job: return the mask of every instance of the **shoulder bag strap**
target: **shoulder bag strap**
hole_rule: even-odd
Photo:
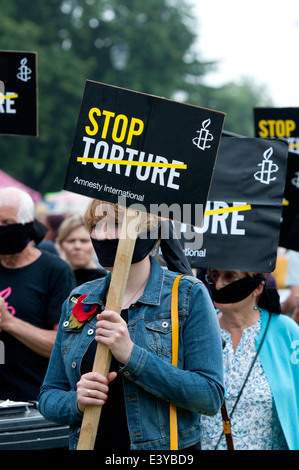
[[[221,408],[221,412],[223,424],[223,431],[221,435],[225,434],[226,441],[228,450],[234,450],[234,446],[233,439],[231,431],[231,425],[230,418],[229,418],[225,402],[225,400],[224,400]]]
[[[178,357],[179,330],[178,309],[178,288],[180,279],[184,275],[180,275],[175,279],[172,290],[171,305],[171,315],[172,337],[172,365],[177,367]],[[170,450],[178,450],[177,414],[177,410],[174,404],[170,403]]]

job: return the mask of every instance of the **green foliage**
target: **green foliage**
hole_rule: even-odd
[[[257,106],[272,106],[271,100],[263,86],[255,86],[249,78],[244,78],[238,83],[228,83],[219,88],[203,87],[202,85],[195,93],[191,91],[189,95],[189,100],[190,104],[194,104],[224,112],[226,113],[224,127],[226,131],[250,137],[254,137],[254,131],[253,108]]]
[[[234,132],[247,134],[252,127],[252,106],[260,105],[261,92],[247,83],[239,85],[231,84],[221,89],[213,89],[202,85],[203,78],[216,64],[200,62],[193,48],[198,26],[194,23],[191,9],[186,0],[95,0],[12,0],[1,5],[0,28],[0,50],[13,50],[36,51],[38,55],[39,138],[0,135],[1,168],[12,176],[43,193],[62,189],[86,79],[102,82],[173,99],[180,93],[186,102],[227,112],[226,129]],[[127,65],[123,71],[116,71],[111,62],[111,46],[124,43],[128,46],[129,54]]]

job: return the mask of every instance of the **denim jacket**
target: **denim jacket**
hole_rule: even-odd
[[[188,276],[181,278],[179,288],[179,346],[178,367],[171,365],[171,292],[173,283],[177,274],[162,268],[152,258],[150,276],[142,297],[129,307],[128,327],[134,346],[129,360],[119,371],[123,377],[125,399],[129,431],[131,442],[131,450],[168,450],[170,445],[169,432],[169,402],[174,403],[177,407],[178,421],[178,440],[179,448],[185,448],[196,444],[201,438],[200,414],[213,415],[217,413],[222,404],[224,396],[222,351],[220,329],[215,310],[205,287],[198,279]],[[72,296],[87,295],[83,303],[99,305],[99,310],[104,310],[105,294],[109,286],[111,277],[109,273],[106,277],[89,282],[74,289],[63,305],[61,318],[56,340],[39,398],[39,410],[47,419],[70,425],[70,448],[76,448],[82,416],[77,407],[76,385],[80,378],[80,368],[82,359],[90,344],[94,339],[97,319],[95,314],[80,330],[71,329],[69,319],[73,309]]]

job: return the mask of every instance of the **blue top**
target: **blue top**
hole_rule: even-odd
[[[299,450],[299,326],[290,318],[282,314],[272,314],[266,336],[258,357],[231,420],[232,428],[232,434],[236,450],[245,449],[282,449]],[[256,323],[244,330],[238,348],[234,351],[229,332],[222,330],[222,336],[226,343],[223,353],[225,369],[226,404],[229,416],[235,403],[240,390],[256,352],[264,335],[269,318],[269,312],[260,308],[261,316]],[[217,449],[227,449],[224,435],[219,442],[223,427],[220,411],[216,417],[203,417],[204,433],[201,447],[208,450],[214,449],[218,443]]]
[[[224,396],[222,352],[220,329],[215,310],[209,295],[202,282],[194,277],[186,276],[181,279],[179,287],[179,322],[180,326],[178,368],[171,365],[171,293],[173,282],[178,274],[161,268],[152,258],[150,276],[142,297],[134,304],[129,307],[128,329],[134,345],[129,361],[119,371],[123,378],[125,399],[131,445],[131,450],[154,450],[170,448],[169,429],[169,401],[178,407],[178,443],[180,449],[195,445],[201,438],[200,414],[212,415],[217,413],[223,401]],[[84,304],[98,304],[100,310],[104,309],[105,297],[112,276],[108,273],[105,277],[85,284],[74,289],[64,304],[56,340],[39,399],[40,412],[48,419],[59,423],[71,425],[71,448],[75,448],[79,434],[82,415],[77,408],[76,384],[80,379],[80,371],[82,358],[94,338],[97,319],[94,315],[80,330],[71,329],[69,320],[73,309],[72,297],[87,294]]]
[[[223,352],[225,395],[225,401],[228,414],[230,416],[232,433],[235,450],[284,450],[288,449],[278,417],[271,388],[259,357],[255,358],[257,352],[256,347],[256,338],[260,333],[262,321],[259,311],[259,320],[243,330],[239,343],[235,349],[230,331],[222,329],[222,337],[225,344]],[[202,416],[202,423],[205,431],[201,442],[203,450],[227,450],[226,438],[223,434],[223,427],[221,413],[219,412],[214,417]],[[251,370],[233,415],[232,412],[249,370]],[[255,359],[254,366],[250,367]]]
[[[271,388],[277,412],[288,446],[290,450],[299,450],[299,326],[288,316],[281,314],[280,315],[272,314],[268,331],[259,355],[260,360],[264,369]],[[261,309],[262,321],[260,334],[256,338],[256,343],[257,349],[266,327],[269,314],[266,310]]]

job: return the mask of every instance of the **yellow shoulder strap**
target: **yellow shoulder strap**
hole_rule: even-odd
[[[178,288],[180,279],[184,275],[180,275],[175,279],[172,290],[171,307],[171,314],[172,336],[172,365],[177,366],[178,358],[179,329],[178,310]],[[178,450],[177,422],[177,413],[176,406],[170,403],[170,450]]]

